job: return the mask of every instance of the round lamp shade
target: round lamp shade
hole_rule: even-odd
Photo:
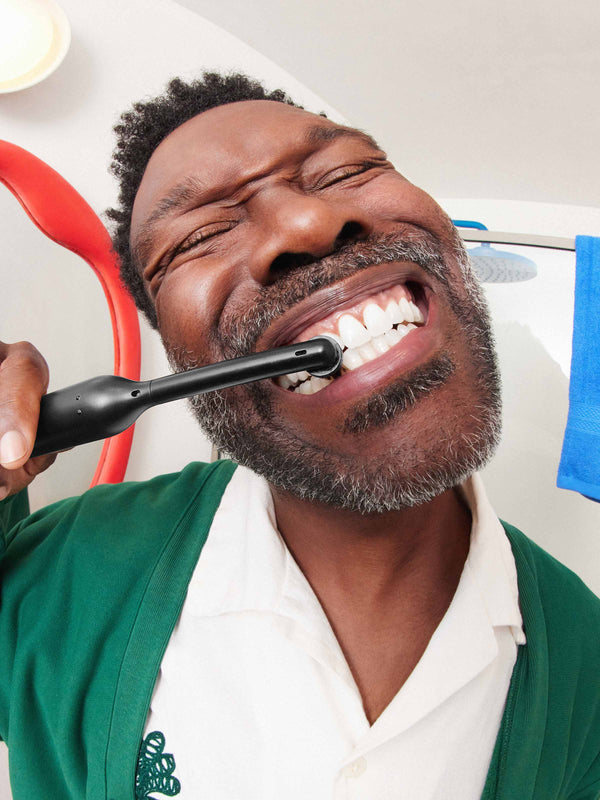
[[[0,0],[0,93],[12,92],[27,88],[41,81],[53,72],[62,61],[69,47],[71,35],[69,23],[62,9],[52,0]]]

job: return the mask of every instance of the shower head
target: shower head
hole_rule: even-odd
[[[535,262],[523,256],[508,252],[494,249],[489,243],[483,242],[480,246],[466,250],[475,271],[481,281],[500,283],[526,281],[537,276],[537,267]]]
[[[495,238],[499,234],[489,233],[485,224],[471,220],[453,220],[454,225],[460,229],[471,229],[466,232],[462,230],[459,231],[462,238],[467,241],[480,241],[481,245],[467,251],[471,263],[480,281],[501,283],[525,281],[537,276],[537,268],[536,263],[525,257],[508,252],[492,249],[490,242],[505,241],[516,244],[521,242]],[[531,242],[536,246],[538,242]]]

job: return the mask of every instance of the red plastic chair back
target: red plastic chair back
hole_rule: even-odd
[[[110,237],[101,220],[78,192],[60,175],[46,163],[22,148],[0,139],[0,179],[15,196],[33,222],[47,237],[80,256],[92,267],[102,286],[109,307],[114,341],[114,374],[138,381],[140,374],[140,333],[137,312],[132,299],[120,283],[118,261],[111,248]],[[117,483],[123,480],[132,443],[133,431],[133,427],[105,441],[91,485],[102,483]]]

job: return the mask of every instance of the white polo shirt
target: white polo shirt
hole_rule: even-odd
[[[485,495],[480,479],[475,475],[462,486],[473,515],[470,551],[454,598],[412,674],[372,727],[366,718],[357,686],[323,609],[278,532],[268,483],[244,467],[238,467],[227,487],[190,584],[184,607],[165,653],[144,734],[159,730],[165,735],[165,752],[175,756],[174,776],[181,782],[180,800],[480,800],[505,702],[518,645],[526,643],[519,609],[516,568],[508,540]]]

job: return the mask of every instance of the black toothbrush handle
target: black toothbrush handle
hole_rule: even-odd
[[[104,375],[93,378],[47,394],[41,398],[39,421],[32,456],[56,452],[118,434],[134,423],[140,414],[152,405],[149,394],[149,382],[143,383],[112,375]]]
[[[335,373],[341,366],[342,350],[334,340],[324,335],[308,341],[225,361],[145,382],[138,382],[114,375],[99,376],[45,395],[41,401],[39,422],[32,456],[55,452],[118,434],[133,424],[143,412],[152,406],[193,395],[294,372],[307,371],[313,375],[325,376]]]

